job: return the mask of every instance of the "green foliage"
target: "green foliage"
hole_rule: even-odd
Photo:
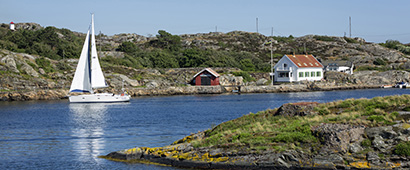
[[[251,59],[244,59],[240,61],[241,67],[242,70],[245,71],[255,71],[255,65],[253,64]]]
[[[358,41],[352,38],[346,37],[342,37],[347,41],[345,42],[352,43],[358,43]]]
[[[403,108],[403,111],[410,111],[410,106]]]
[[[133,53],[137,52],[138,48],[137,47],[134,43],[130,42],[124,42],[118,47],[118,51],[121,51],[129,54],[133,54]]]
[[[377,58],[374,62],[373,60],[373,64],[378,65],[386,65],[386,63],[387,65],[386,60],[379,58]]]
[[[274,35],[273,39],[279,42],[290,42],[294,41],[294,38],[291,34],[289,37],[275,36]]]
[[[371,140],[367,138],[361,142],[361,146],[365,147],[366,148],[373,146],[372,145]]]
[[[299,120],[292,120],[285,126],[281,126],[278,130],[282,132],[280,133],[274,137],[273,136],[273,141],[278,142],[292,143],[297,142],[314,142],[317,140],[316,139],[313,135],[310,128],[310,124],[303,123]]]
[[[67,71],[73,69],[65,62],[59,62],[56,64],[56,68],[59,70],[63,71]]]
[[[43,69],[46,73],[54,72],[54,70],[49,60],[43,57],[39,57],[41,58],[38,58],[35,60],[37,65],[38,65],[38,67]]]
[[[407,142],[398,143],[400,144],[396,145],[394,152],[399,155],[404,156],[410,156],[410,141],[405,141]]]
[[[177,59],[173,56],[168,53],[161,51],[156,51],[150,55],[151,61],[153,61],[153,67],[156,68],[178,68],[179,66]]]
[[[368,117],[367,120],[374,121],[376,121],[378,124],[378,122],[382,122],[385,121],[384,116],[380,115],[372,115]]]
[[[314,110],[320,114],[318,115],[327,115],[331,113],[329,109],[325,107],[315,107]]]
[[[47,27],[36,31],[20,29],[15,31],[6,30],[3,28],[0,29],[0,48],[6,49],[11,51],[24,53],[35,54],[52,59],[71,58],[78,58],[80,54],[82,43],[82,39],[74,34],[74,33],[67,29],[58,29],[54,27]]]
[[[173,35],[163,30],[159,30],[158,33],[159,35],[155,36],[157,37],[157,40],[153,40],[149,43],[152,45],[159,48],[171,50],[169,51],[180,51],[178,50],[182,47],[181,43],[181,39],[179,36],[175,35]]]
[[[320,41],[334,41],[334,39],[332,37],[326,36],[315,35],[313,38]]]
[[[179,65],[183,67],[198,67],[204,64],[209,59],[206,54],[200,50],[196,48],[189,48],[191,49],[186,49],[182,51],[182,55],[183,56],[179,57]]]
[[[397,50],[405,54],[409,55],[410,53],[410,46],[402,44],[402,43],[397,40],[388,40],[384,43],[379,44],[388,48]]]
[[[250,76],[248,72],[242,71],[240,72],[232,72],[233,75],[237,76],[241,76],[243,77],[243,81],[245,82],[249,82],[257,80],[256,79]]]
[[[381,71],[379,72],[387,71],[388,69],[387,67],[381,66],[383,67],[377,66],[359,66],[357,67],[356,67],[355,71],[363,71],[372,70]]]

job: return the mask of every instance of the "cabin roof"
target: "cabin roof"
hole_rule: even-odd
[[[198,76],[200,74],[205,71],[207,71],[213,75],[213,76],[217,77],[221,76],[219,74],[210,68],[206,68],[202,70],[192,77],[194,77],[194,78]]]

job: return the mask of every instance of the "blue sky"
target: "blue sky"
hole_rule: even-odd
[[[398,40],[403,43],[410,43],[410,1],[406,0],[301,0],[180,0],[118,0],[114,1],[102,0],[72,0],[68,1],[56,0],[0,0],[0,23],[18,22],[34,22],[44,26],[54,26],[58,28],[65,28],[80,32],[86,32],[91,19],[90,12],[95,13],[95,29],[107,35],[111,35],[123,33],[134,33],[145,36],[156,35],[159,30],[165,30],[173,34],[209,33],[214,31],[223,32],[228,32],[236,30],[252,32],[256,32],[256,18],[258,18],[258,32],[270,36],[272,27],[276,36],[287,36],[292,35],[297,37],[310,34],[337,36],[349,35],[349,15],[352,19],[352,37],[361,37],[370,42],[384,42],[389,39]]]

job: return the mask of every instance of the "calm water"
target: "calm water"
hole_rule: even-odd
[[[111,152],[138,146],[157,147],[167,145],[178,139],[190,134],[207,129],[214,125],[239,117],[250,112],[255,112],[271,108],[275,108],[285,103],[307,101],[325,102],[350,98],[371,98],[377,96],[381,96],[401,94],[410,94],[410,89],[373,89],[365,90],[317,92],[287,93],[227,95],[175,96],[165,97],[142,97],[134,98],[128,103],[106,104],[70,104],[68,100],[54,101],[6,102],[0,102],[0,169],[177,169],[170,167],[163,167],[154,165],[134,164],[115,162],[96,157],[100,155],[105,155]]]

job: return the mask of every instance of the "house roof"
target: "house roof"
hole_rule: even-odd
[[[207,71],[213,75],[213,76],[217,77],[221,76],[219,74],[210,68],[206,68],[202,70],[192,77],[194,77],[194,78],[198,76],[200,74],[205,71]]]
[[[298,67],[300,68],[315,67],[323,68],[323,65],[312,55],[284,55],[286,56]]]

